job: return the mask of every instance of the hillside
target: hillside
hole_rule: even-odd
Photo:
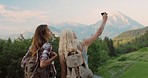
[[[108,63],[98,68],[98,72],[97,74],[105,78],[148,78],[148,74],[145,73],[147,73],[148,63],[148,47],[144,47],[146,48],[143,48],[137,51],[122,55],[116,58],[113,58],[108,61]]]
[[[144,47],[146,48],[143,48],[139,50],[134,53],[127,54],[127,58],[129,58],[129,60],[134,61],[135,61],[135,63],[121,75],[120,76],[119,78],[148,78],[147,69],[148,71],[148,47]]]
[[[148,31],[148,26],[143,28],[132,30],[127,31],[120,34],[114,38],[113,37],[114,42],[120,41],[118,42],[122,44],[123,43],[124,44],[131,41],[131,40],[136,38],[137,37],[141,36],[142,35],[147,31]]]
[[[148,78],[147,72],[148,68],[148,62],[139,62],[137,63],[130,68],[124,73],[123,72],[123,76],[122,74],[119,78]]]
[[[143,35],[147,30],[148,32],[148,27],[145,27],[143,28],[132,30],[127,31],[120,34],[114,38],[114,40],[127,39],[132,39],[141,35]]]

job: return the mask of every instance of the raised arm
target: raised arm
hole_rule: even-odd
[[[104,14],[102,16],[103,20],[102,23],[94,35],[93,35],[89,38],[88,38],[83,41],[86,46],[90,45],[93,41],[94,41],[100,36],[104,29],[105,23],[106,25],[107,19],[108,17],[106,12],[104,12]]]

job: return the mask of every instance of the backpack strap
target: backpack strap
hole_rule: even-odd
[[[88,56],[90,55],[87,55],[85,44],[83,42],[79,42],[79,48],[80,46],[82,50],[82,54],[86,68],[90,68],[88,66]]]
[[[36,62],[37,64],[34,71],[32,72],[35,73],[37,72],[38,74],[38,68],[40,68],[40,57],[39,59],[40,55],[40,50],[39,49],[35,52],[37,52],[36,55]]]
[[[37,52],[37,56],[36,61],[37,62],[41,59],[39,58],[40,56],[40,50],[38,48]]]

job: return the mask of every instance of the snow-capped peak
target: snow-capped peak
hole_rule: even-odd
[[[116,36],[115,34],[118,34],[123,32],[124,31],[135,29],[141,28],[144,27],[143,25],[134,20],[122,13],[118,11],[110,11],[106,12],[108,13],[108,20],[106,24],[105,31],[104,35],[108,36],[111,35],[111,34],[107,33],[110,32],[112,32],[112,38],[113,37]],[[96,29],[98,28],[98,25],[99,27],[102,21],[101,19],[101,21],[99,20],[98,22],[92,25],[90,25]],[[109,34],[109,35],[105,35],[107,34]],[[117,32],[115,33],[113,32]],[[114,34],[114,36],[113,35]]]

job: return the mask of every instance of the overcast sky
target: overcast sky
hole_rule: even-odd
[[[124,14],[139,22],[141,24],[145,26],[148,26],[148,0],[0,0],[0,30],[10,31],[9,32],[9,33],[14,32],[21,32],[21,31],[34,29],[40,24],[45,24],[43,23],[49,24],[53,24],[51,23],[57,24],[65,22],[73,22],[85,24],[89,25],[94,23],[101,19],[101,17],[100,13],[106,11],[112,10],[115,11],[119,11]]]

